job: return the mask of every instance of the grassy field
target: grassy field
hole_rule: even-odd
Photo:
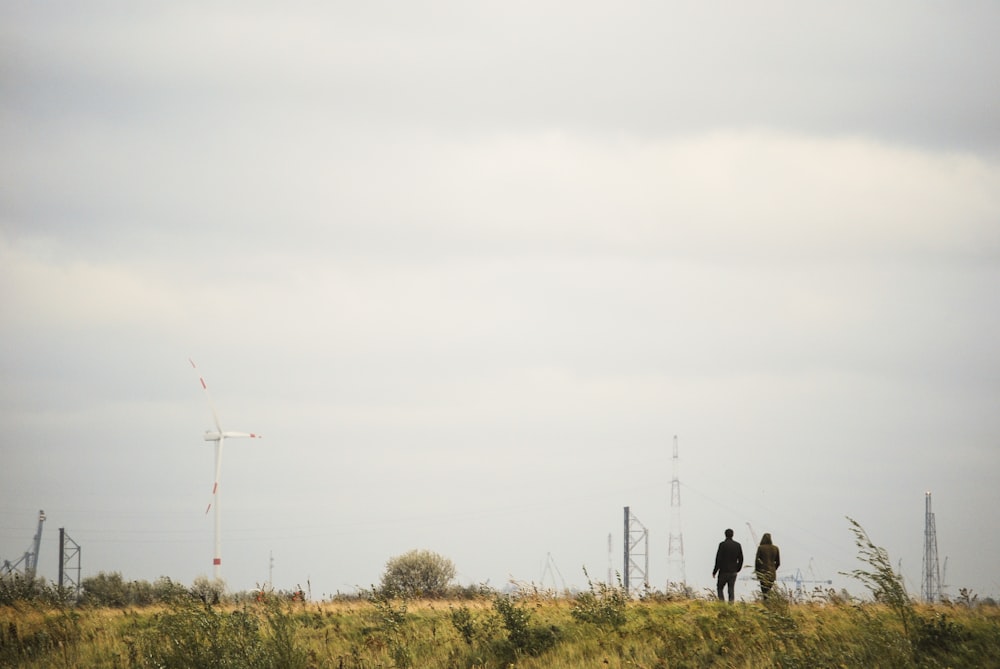
[[[124,609],[55,607],[26,602],[0,608],[0,666],[33,668],[70,667],[251,667],[409,668],[476,668],[679,667],[1000,667],[1000,607],[984,605],[910,605],[904,615],[894,606],[838,599],[799,605],[777,596],[768,601],[727,604],[704,600],[628,600],[612,589],[569,598],[532,594],[517,596],[489,593],[463,600],[394,600],[376,597],[324,603],[293,602],[277,597],[240,605],[208,606],[193,597],[181,597],[169,605]]]

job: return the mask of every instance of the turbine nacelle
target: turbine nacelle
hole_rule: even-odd
[[[254,438],[261,439],[262,435],[254,433],[228,431],[220,432],[207,430],[204,434],[204,441],[217,442],[224,438]]]

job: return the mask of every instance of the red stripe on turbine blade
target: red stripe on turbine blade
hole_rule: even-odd
[[[221,558],[214,558],[213,561],[213,565],[221,565]]]
[[[203,388],[203,389],[207,390],[207,385],[203,378],[199,376],[199,380]]]
[[[207,515],[209,511],[211,508],[211,503],[209,503],[206,509],[205,514]]]
[[[217,481],[213,486],[213,495],[216,494],[217,488],[218,486]]]

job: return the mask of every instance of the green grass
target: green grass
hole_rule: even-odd
[[[884,603],[837,601],[794,605],[785,599],[731,605],[707,600],[665,601],[641,600],[601,607],[592,600],[484,593],[475,599],[402,601],[373,598],[321,603],[293,603],[277,597],[262,603],[209,607],[194,599],[141,609],[73,608],[21,603],[0,608],[0,667],[285,667],[464,669],[618,667],[643,668],[762,667],[1000,667],[1000,607],[913,604],[912,617],[905,629],[896,609]]]

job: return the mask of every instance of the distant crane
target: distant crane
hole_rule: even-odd
[[[801,570],[797,568],[793,574],[779,577],[778,581],[794,583],[794,590],[796,597],[800,598],[804,597],[805,593],[803,585],[807,584],[826,585],[832,585],[832,580],[804,579]]]
[[[754,545],[753,551],[755,555],[756,548],[759,544],[757,535],[749,521],[747,521],[746,525],[753,539]],[[755,561],[746,560],[743,569],[755,569]],[[754,571],[753,575],[746,578],[756,578],[756,572]]]
[[[40,509],[38,519],[38,524],[36,533],[33,539],[32,549],[25,552],[23,556],[14,563],[5,559],[0,575],[7,576],[17,573],[23,562],[24,577],[28,580],[34,580],[37,570],[38,558],[43,527],[43,524],[46,519],[44,511]]]
[[[805,579],[800,569],[797,568],[793,574],[780,577],[776,580],[788,583],[794,583],[794,591],[797,597],[804,597],[804,592],[803,584],[815,584],[832,585],[832,580]],[[755,547],[759,545],[759,539],[749,520],[746,525],[753,539]],[[755,564],[752,561],[743,568],[755,568]],[[812,559],[810,558],[809,571],[812,576]]]
[[[753,539],[754,544],[755,548],[759,543],[757,535],[752,526],[749,520],[746,524]]]
[[[544,587],[546,575],[551,579],[554,591],[556,588],[556,577],[557,575],[562,586],[562,591],[564,592],[568,591],[565,581],[552,556],[551,553],[547,553],[546,561],[542,571],[541,584]]]

